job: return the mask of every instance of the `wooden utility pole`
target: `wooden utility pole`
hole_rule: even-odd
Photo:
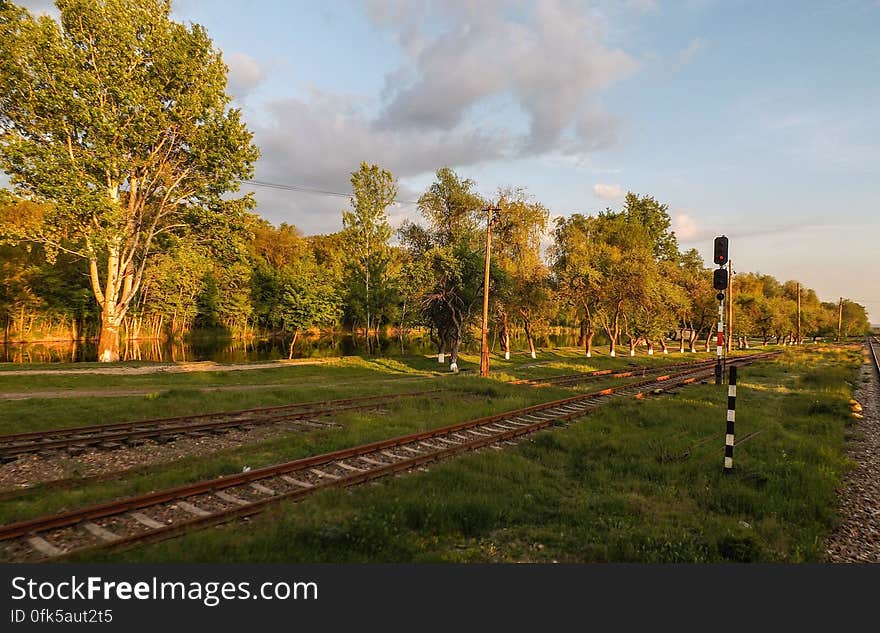
[[[481,359],[480,364],[480,377],[487,377],[489,374],[489,357],[488,334],[488,316],[489,294],[490,270],[491,238],[491,228],[493,221],[493,212],[498,211],[498,207],[487,207],[487,219],[486,242],[484,286],[482,325]]]
[[[802,340],[801,333],[801,286],[799,282],[797,284],[797,310],[796,333],[796,344],[800,345]]]
[[[727,307],[728,309],[726,349],[729,354],[733,348],[733,335],[734,331],[733,310],[733,282],[734,270],[732,266],[732,259],[728,261],[728,277],[729,279],[727,293],[726,292],[728,304]]]
[[[838,313],[838,320],[837,337],[836,341],[840,343],[841,337],[842,321],[842,317],[843,299],[841,296],[839,300]]]

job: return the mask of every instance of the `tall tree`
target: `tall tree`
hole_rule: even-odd
[[[628,222],[643,227],[653,246],[653,253],[656,258],[666,260],[675,260],[678,255],[678,247],[676,235],[671,229],[671,219],[668,212],[668,205],[662,204],[650,195],[640,196],[628,191],[621,214]]]
[[[485,211],[486,203],[474,191],[475,183],[468,179],[461,179],[451,168],[442,168],[437,172],[435,181],[419,199],[419,207],[428,227],[407,223],[400,230],[401,241],[414,258],[421,258],[430,278],[422,297],[422,312],[431,329],[433,339],[438,349],[438,361],[444,362],[446,348],[451,352],[450,370],[458,371],[458,353],[466,332],[476,321],[478,304],[482,298],[484,259],[482,233],[479,228],[479,219]]]
[[[541,203],[534,200],[524,188],[504,188],[499,190],[497,208],[493,229],[492,255],[496,269],[504,274],[495,274],[495,286],[493,290],[505,357],[509,359],[510,345],[510,332],[509,319],[511,315],[522,321],[532,359],[536,357],[533,330],[535,324],[547,321],[551,317],[549,272],[541,254],[541,241],[549,219],[549,212]]]
[[[592,357],[593,342],[597,328],[597,310],[604,281],[603,274],[598,265],[604,258],[603,252],[609,247],[601,240],[596,239],[594,227],[597,219],[580,214],[574,214],[567,218],[558,218],[554,235],[554,241],[550,251],[551,260],[558,296],[575,310],[581,321],[581,342],[584,346],[586,357]]]
[[[301,331],[314,327],[333,324],[337,319],[340,312],[340,300],[328,275],[309,258],[299,261],[298,266],[285,269],[281,282],[279,300],[272,316],[280,322],[285,330],[293,330],[289,348],[289,358],[293,358],[295,344]]]
[[[250,177],[258,152],[237,108],[230,108],[225,89],[227,69],[203,27],[172,22],[170,0],[57,0],[61,24],[48,17],[38,18],[8,2],[0,2],[0,167],[9,174],[16,191],[24,197],[52,203],[44,214],[14,236],[44,244],[50,256],[60,250],[88,260],[91,288],[101,309],[100,361],[114,361],[119,359],[118,330],[142,283],[144,269],[160,235],[196,226],[216,239],[241,226],[250,198],[231,200],[223,195],[238,188],[238,180]]]
[[[351,180],[353,194],[350,200],[352,210],[343,212],[343,225],[344,245],[352,281],[349,291],[349,306],[355,317],[364,319],[368,352],[371,346],[371,327],[379,325],[381,316],[389,304],[387,270],[390,258],[389,241],[392,233],[386,211],[397,196],[398,188],[391,172],[377,166],[362,162],[359,169],[352,173]]]

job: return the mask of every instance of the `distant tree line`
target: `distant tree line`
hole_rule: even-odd
[[[196,330],[222,330],[235,338],[272,337],[285,341],[292,356],[302,332],[327,329],[352,331],[368,352],[378,347],[380,334],[395,334],[403,351],[414,329],[431,337],[440,360],[456,370],[461,347],[477,338],[482,308],[486,225],[491,219],[493,236],[490,275],[490,327],[500,353],[510,356],[514,330],[522,334],[527,353],[536,356],[536,335],[553,326],[575,327],[586,355],[591,355],[598,339],[614,354],[632,354],[642,344],[649,353],[708,349],[717,327],[718,305],[710,271],[695,250],[680,251],[666,206],[653,198],[629,193],[620,209],[550,219],[547,209],[521,188],[504,188],[490,201],[476,194],[476,184],[443,167],[418,201],[421,223],[406,222],[394,233],[386,215],[398,191],[391,172],[364,162],[352,176],[351,207],[343,212],[343,230],[334,234],[306,236],[287,223],[276,227],[251,212],[244,217],[244,228],[219,251],[203,236],[184,231],[166,239],[149,258],[139,292],[121,323],[121,335],[130,338],[181,338]],[[86,261],[61,253],[50,263],[40,246],[23,241],[0,247],[0,320],[6,341],[97,336],[101,313],[90,290]],[[839,318],[842,336],[862,335],[870,329],[864,307],[850,300],[822,302],[813,290],[795,281],[781,282],[767,274],[739,273],[734,276],[734,338],[736,346],[797,343],[797,296],[800,291],[801,340],[837,336]],[[0,214],[7,222],[35,213],[36,203],[6,196]]]

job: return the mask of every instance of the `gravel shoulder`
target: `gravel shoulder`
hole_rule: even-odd
[[[859,385],[854,397],[862,406],[863,419],[853,419],[847,430],[848,455],[857,465],[847,476],[843,487],[840,491],[840,512],[842,521],[826,542],[826,561],[831,562],[880,562],[880,382],[872,365],[867,362],[862,365]]]

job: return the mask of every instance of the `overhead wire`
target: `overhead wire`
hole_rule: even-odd
[[[287,191],[291,191],[318,195],[322,195],[345,198],[350,198],[353,194],[323,189],[302,185],[276,183],[258,180],[240,180],[241,183],[249,185]],[[419,201],[404,200],[396,199],[395,202],[399,204],[410,204],[417,205]]]

